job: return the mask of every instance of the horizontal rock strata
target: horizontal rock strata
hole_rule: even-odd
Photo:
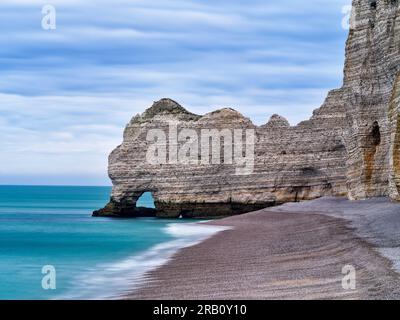
[[[353,19],[346,47],[346,56],[343,87],[330,92],[321,108],[316,110],[310,120],[302,122],[296,126],[290,126],[287,120],[276,114],[265,125],[257,126],[234,110],[227,108],[201,116],[189,112],[172,99],[161,99],[141,115],[135,116],[126,127],[122,144],[113,151],[109,158],[109,175],[113,183],[113,189],[110,204],[95,214],[116,216],[136,215],[136,201],[145,192],[152,192],[155,202],[157,217],[205,217],[238,214],[285,202],[305,200],[326,196],[348,196],[351,200],[377,196],[387,196],[400,201],[400,121],[399,110],[400,88],[400,11],[398,1],[378,1],[354,0],[353,5]],[[209,139],[210,147],[209,154],[204,153],[203,136],[205,130],[217,130],[222,139]],[[165,143],[161,143],[150,134],[154,129],[165,133]],[[254,161],[242,162],[242,168],[236,160],[254,153]],[[195,132],[198,142],[184,135]],[[233,150],[226,149],[226,142],[233,144]],[[155,149],[154,158],[149,157],[149,151]],[[220,160],[213,162],[214,150]],[[241,132],[239,143],[235,132]],[[238,157],[230,159],[231,152]],[[217,143],[220,149],[213,149]],[[182,156],[187,161],[182,163]]]

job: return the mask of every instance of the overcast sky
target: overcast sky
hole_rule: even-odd
[[[310,117],[313,109],[320,106],[328,90],[341,86],[345,43],[347,32],[342,26],[343,14],[342,9],[350,0],[285,0],[275,1],[253,0],[49,0],[0,0],[0,184],[50,184],[107,185],[107,156],[114,147],[121,143],[123,128],[133,115],[143,112],[152,102],[164,97],[172,98],[191,111],[201,114],[223,107],[233,107],[258,124],[264,124],[274,112],[284,116],[293,124]],[[54,5],[57,15],[56,30],[42,30],[42,6],[46,4]]]

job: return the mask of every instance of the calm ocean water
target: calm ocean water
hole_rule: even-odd
[[[186,220],[162,220],[149,218],[137,219],[125,219],[91,218],[91,211],[99,208],[107,202],[110,192],[110,187],[70,187],[0,186],[0,299],[98,299],[115,298],[142,283],[144,273],[150,269],[164,263],[180,248],[198,243],[221,229],[199,225]],[[47,265],[54,266],[56,273],[56,290],[46,290],[42,288],[42,267]],[[152,200],[150,195],[145,195],[140,204],[151,206]]]

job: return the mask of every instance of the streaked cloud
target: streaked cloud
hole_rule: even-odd
[[[220,107],[232,106],[259,124],[265,123],[274,112],[286,116],[293,125],[309,117],[313,109],[318,108],[329,89],[341,86],[345,37],[347,33],[341,28],[342,8],[350,0],[312,0],[308,1],[282,0],[278,2],[225,0],[156,0],[152,1],[136,0],[54,0],[49,2],[57,8],[57,30],[45,31],[41,29],[41,7],[49,1],[29,0],[1,0],[0,5],[0,128],[1,140],[0,183],[21,183],[26,176],[26,183],[70,183],[75,184],[107,183],[106,164],[108,152],[121,142],[123,127],[134,114],[142,112],[154,101],[164,97],[173,98],[192,111],[198,113],[205,113]]]

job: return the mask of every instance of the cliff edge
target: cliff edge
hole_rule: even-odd
[[[231,215],[252,211],[280,203],[318,198],[324,196],[346,196],[351,199],[362,199],[379,196],[387,196],[400,201],[400,10],[398,1],[382,0],[354,0],[353,5],[353,20],[347,40],[343,87],[330,92],[321,108],[315,110],[311,119],[291,127],[284,117],[275,114],[264,126],[255,126],[251,121],[232,109],[226,108],[202,116],[191,113],[171,99],[163,99],[155,103],[141,115],[135,116],[126,127],[122,144],[113,151],[109,158],[109,173],[113,186],[110,203],[104,208],[93,214],[99,216],[134,216],[147,214],[136,207],[136,201],[145,192],[152,192],[157,210],[151,213],[161,217],[201,217]]]

